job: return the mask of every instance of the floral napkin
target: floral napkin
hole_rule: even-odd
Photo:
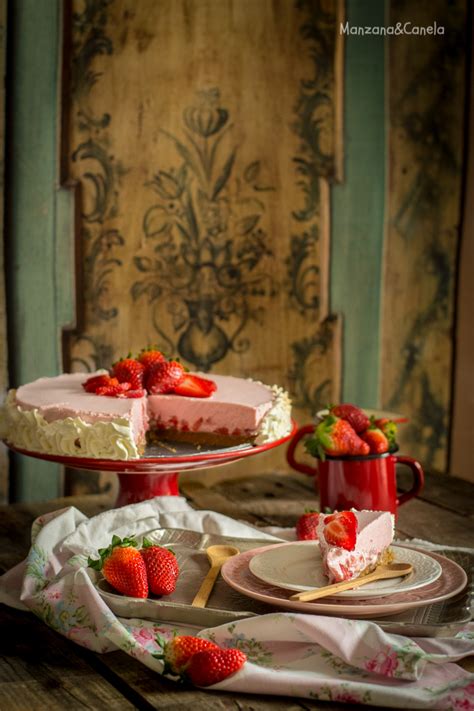
[[[454,662],[474,653],[474,622],[470,622],[454,636],[443,638],[411,638],[385,632],[374,622],[286,612],[272,613],[236,621],[200,631],[199,635],[226,647],[240,647],[248,656],[248,661],[238,673],[208,688],[262,694],[270,694],[398,708],[474,710],[474,674],[465,671]],[[119,618],[104,603],[94,586],[95,574],[87,565],[88,556],[97,557],[97,550],[109,544],[113,534],[137,536],[153,529],[173,528],[245,538],[256,538],[256,528],[211,511],[194,511],[182,497],[157,497],[151,500],[108,511],[89,519],[72,506],[40,517],[32,526],[32,544],[26,560],[0,577],[0,601],[17,608],[33,611],[55,630],[75,642],[97,652],[124,651],[158,673],[162,673],[162,663],[151,655],[157,651],[156,634],[168,638],[175,632],[196,634],[197,630],[144,620]],[[272,541],[291,538],[275,529],[265,534],[259,529],[257,538]]]

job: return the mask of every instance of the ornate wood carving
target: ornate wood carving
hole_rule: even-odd
[[[69,92],[64,93],[65,178],[79,185],[82,197],[77,238],[82,248],[83,297],[75,333],[67,334],[65,348],[71,369],[89,370],[108,365],[117,357],[150,342],[183,359],[192,369],[240,374],[290,387],[300,420],[308,420],[316,408],[340,395],[340,323],[328,310],[329,183],[340,175],[341,73],[341,41],[337,22],[342,17],[341,2],[308,0],[214,1],[92,0],[86,4],[71,3]]]

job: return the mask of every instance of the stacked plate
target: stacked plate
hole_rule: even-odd
[[[228,560],[222,568],[222,575],[227,584],[245,596],[285,609],[313,614],[338,615],[361,618],[379,617],[393,615],[411,608],[428,605],[448,599],[463,590],[467,582],[467,575],[459,565],[444,556],[399,545],[393,545],[394,562],[409,563],[413,566],[413,571],[409,576],[372,582],[360,587],[310,602],[293,601],[288,598],[296,591],[307,591],[329,584],[322,570],[322,562],[318,543],[314,541],[297,541],[250,550]]]

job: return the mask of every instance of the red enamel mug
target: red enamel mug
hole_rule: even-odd
[[[317,465],[313,467],[295,460],[295,452],[298,444],[302,438],[314,432],[316,425],[310,424],[299,428],[290,443],[287,452],[287,460],[291,467],[295,470],[315,477],[315,487],[319,494],[321,512],[326,508],[333,510],[346,510],[352,508],[359,510],[386,510],[396,515],[398,507],[418,495],[424,486],[424,474],[421,464],[413,458],[390,453],[361,456],[333,457],[327,456],[325,461],[317,460]],[[398,495],[396,483],[396,464],[404,464],[411,469],[413,476],[413,484],[410,490]]]

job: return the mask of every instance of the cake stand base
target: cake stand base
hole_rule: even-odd
[[[125,473],[117,472],[119,483],[119,493],[115,505],[117,508],[149,499],[158,496],[176,496],[180,495],[178,484],[178,472],[152,473]]]
[[[236,462],[246,457],[262,453],[288,442],[296,431],[296,423],[292,420],[291,431],[279,439],[259,445],[245,444],[230,447],[206,449],[185,443],[161,443],[147,446],[146,451],[140,459],[117,460],[80,457],[34,452],[16,447],[10,443],[5,442],[11,450],[23,455],[58,463],[75,469],[112,472],[117,474],[120,486],[119,493],[115,506],[120,507],[161,496],[179,496],[178,477],[180,471],[203,470]]]

